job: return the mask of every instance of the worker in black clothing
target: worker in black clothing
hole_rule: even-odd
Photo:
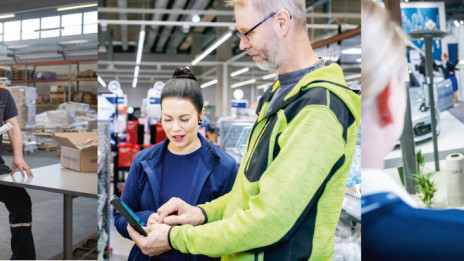
[[[4,203],[9,212],[9,219],[11,234],[12,235],[11,242],[12,254],[11,259],[17,259],[28,260],[36,258],[34,244],[31,227],[32,221],[32,205],[30,197],[24,188],[2,185],[0,185],[0,201]],[[0,85],[0,127],[4,124],[9,123],[14,127],[8,131],[8,136],[12,145],[14,157],[11,171],[0,156],[0,174],[14,173],[17,168],[24,178],[25,173],[29,177],[33,177],[33,173],[24,160],[22,153],[22,136],[20,128],[16,118],[18,114],[17,108],[12,96],[6,87]],[[0,135],[0,155],[4,145],[2,143],[2,135]]]

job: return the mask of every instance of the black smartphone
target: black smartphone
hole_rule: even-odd
[[[126,219],[131,226],[143,236],[147,236],[147,234],[143,228],[142,227],[147,225],[122,201],[120,199],[118,196],[113,196],[113,197],[110,201],[114,208],[119,211],[122,216]]]

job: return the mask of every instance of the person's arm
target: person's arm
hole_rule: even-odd
[[[323,106],[308,106],[297,115],[279,138],[280,152],[261,177],[259,186],[260,192],[249,199],[248,208],[236,212],[230,217],[200,226],[177,226],[172,228],[169,235],[169,240],[172,247],[184,253],[202,254],[214,257],[256,249],[268,247],[288,238],[296,228],[298,219],[317,204],[317,193],[327,181],[329,174],[337,162],[343,159],[345,143],[343,136],[343,128],[332,111]],[[219,214],[214,211],[214,204],[223,201],[222,197],[204,206],[209,218]]]
[[[141,180],[143,173],[143,169],[140,162],[141,160],[141,156],[140,151],[135,157],[133,162],[130,168],[129,172],[124,188],[124,192],[121,197],[121,200],[143,221],[147,224],[149,218],[151,214],[155,213],[155,211],[145,210],[141,210],[141,202],[142,186]],[[121,235],[126,238],[130,239],[127,229],[128,222],[118,211],[114,211],[114,223],[116,228]]]
[[[12,170],[11,175],[18,169],[21,173],[24,178],[25,172],[28,177],[33,177],[33,173],[25,161],[24,161],[22,149],[22,135],[20,127],[17,121],[16,116],[5,121],[6,123],[10,123],[14,128],[8,131],[8,136],[12,145],[14,158],[13,159]]]

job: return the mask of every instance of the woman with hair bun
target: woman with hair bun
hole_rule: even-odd
[[[194,205],[208,202],[229,192],[233,185],[238,170],[236,161],[197,132],[205,113],[202,93],[194,75],[189,69],[180,66],[174,73],[173,77],[166,83],[161,93],[161,115],[162,125],[167,137],[165,141],[139,152],[135,157],[129,173],[121,200],[130,208],[147,224],[158,222],[157,209],[174,196]],[[216,260],[208,257],[183,254],[176,250],[172,250],[156,257],[150,257],[143,254],[139,247],[134,245],[129,256],[128,260]],[[115,210],[115,226],[122,236],[130,239],[127,229],[128,222]]]

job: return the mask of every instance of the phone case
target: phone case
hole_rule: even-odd
[[[146,226],[146,225],[123,201],[121,201],[119,197],[115,196],[110,200],[110,202],[114,207],[114,208],[118,210],[123,217],[127,220],[129,224],[143,236],[147,236],[145,230],[141,227]]]

